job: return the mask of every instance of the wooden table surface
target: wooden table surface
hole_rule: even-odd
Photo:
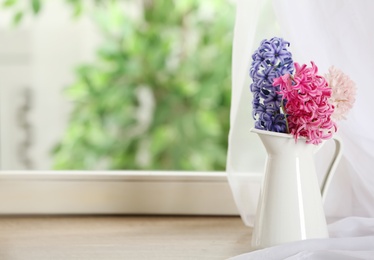
[[[24,259],[31,260],[88,259],[92,260],[99,259],[109,260],[114,259],[224,259],[250,251],[251,229],[244,226],[239,217],[199,217],[193,216],[189,217],[167,216],[52,216],[48,217],[33,216],[29,217],[0,217],[0,260]]]

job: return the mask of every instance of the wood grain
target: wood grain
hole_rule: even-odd
[[[72,259],[155,259],[224,259],[250,251],[251,229],[245,227],[239,217],[186,217],[158,216],[115,216],[93,217],[83,216],[77,217],[72,216],[58,217],[0,217],[0,260],[27,259],[47,260]]]

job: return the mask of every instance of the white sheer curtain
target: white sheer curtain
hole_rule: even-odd
[[[265,159],[265,153],[256,136],[248,131],[253,125],[251,113],[251,96],[249,88],[250,81],[248,73],[252,53],[258,46],[261,39],[279,36],[290,42],[294,61],[305,63],[315,62],[321,74],[325,73],[330,65],[340,68],[356,82],[358,88],[355,106],[348,116],[348,120],[339,123],[338,134],[342,137],[344,144],[344,155],[326,198],[325,211],[327,216],[340,219],[351,216],[360,216],[352,221],[338,222],[334,227],[342,231],[352,229],[348,224],[356,223],[355,236],[359,235],[361,230],[371,230],[371,243],[374,236],[373,222],[374,212],[374,137],[371,133],[374,128],[371,105],[374,94],[371,79],[374,68],[374,31],[372,27],[374,23],[374,1],[366,0],[355,1],[351,0],[273,0],[238,0],[233,52],[231,129],[229,139],[229,151],[227,170],[234,196],[245,225],[252,225],[257,202],[258,187],[249,187],[247,180],[262,172]],[[318,171],[323,173],[326,155],[332,148],[327,145],[316,159]],[[336,234],[330,228],[330,237]],[[317,256],[307,259],[322,259]],[[279,259],[274,254],[271,259]],[[345,236],[349,236],[349,232],[344,232]],[[374,242],[371,246],[374,252]]]

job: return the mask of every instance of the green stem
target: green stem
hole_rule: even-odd
[[[285,107],[283,102],[283,98],[281,101],[281,106],[283,113],[285,117],[286,125],[287,132],[288,134],[290,133],[289,128],[287,117],[287,115]]]

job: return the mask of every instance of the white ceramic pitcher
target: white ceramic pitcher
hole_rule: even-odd
[[[266,163],[264,179],[257,210],[252,237],[252,247],[256,249],[263,248],[293,241],[316,238],[328,238],[328,233],[321,195],[324,197],[342,154],[342,143],[338,138],[334,137],[336,145],[336,150],[327,174],[322,184],[322,190],[319,186],[314,163],[314,155],[321,145],[306,144],[304,139],[300,138],[296,143],[292,135],[261,130],[256,129],[252,129],[251,132],[258,134],[268,154]]]

